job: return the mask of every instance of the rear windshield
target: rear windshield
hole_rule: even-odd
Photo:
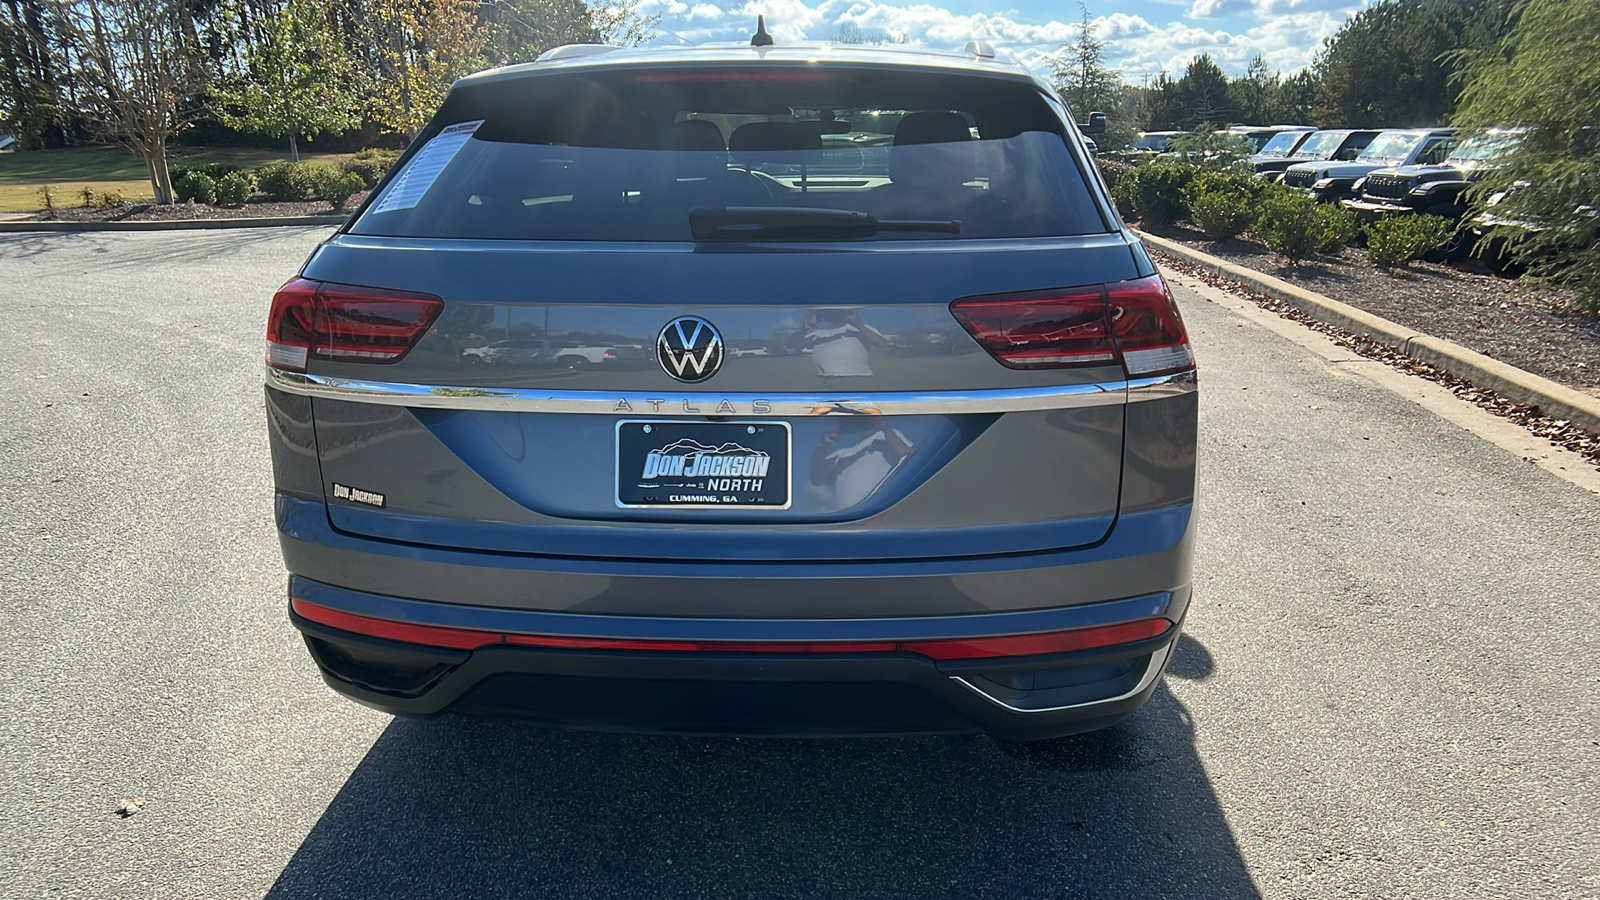
[[[350,229],[358,235],[592,241],[691,241],[691,210],[768,210],[742,226],[757,230],[793,209],[873,215],[884,223],[882,230],[858,226],[830,234],[831,216],[805,213],[804,228],[783,239],[942,240],[1077,235],[1108,231],[1052,108],[1032,84],[1006,80],[890,69],[795,67],[769,64],[753,67],[630,69],[536,76],[458,88],[435,118],[436,130]]]

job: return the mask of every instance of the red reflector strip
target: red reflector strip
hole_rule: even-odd
[[[1161,636],[1172,626],[1167,619],[1153,618],[1109,625],[1047,633],[961,640],[944,640],[901,643],[902,650],[927,656],[936,660],[952,660],[1039,655],[1107,647]]]
[[[577,638],[520,634],[415,624],[364,616],[327,608],[296,598],[290,602],[295,613],[306,619],[344,631],[410,643],[467,650],[498,644],[568,649],[666,652],[812,654],[911,652],[937,660],[954,660],[1038,655],[1112,646],[1160,636],[1169,630],[1172,622],[1158,618],[1056,632],[988,638],[897,642],[703,642]]]
[[[304,618],[327,626],[364,635],[437,647],[470,650],[483,646],[502,642],[505,636],[501,633],[466,629],[421,625],[358,615],[324,607],[296,598],[291,601],[292,611]]]

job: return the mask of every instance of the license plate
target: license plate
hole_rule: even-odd
[[[625,508],[787,508],[790,504],[790,426],[784,422],[724,422],[620,421],[617,426],[617,461],[616,504]]]

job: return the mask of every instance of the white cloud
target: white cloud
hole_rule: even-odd
[[[1362,0],[1193,0],[1187,13],[1188,18],[1218,18],[1247,13],[1263,18],[1298,13],[1339,12],[1342,16],[1363,6]]]
[[[662,15],[661,29],[667,35],[695,43],[748,40],[758,14],[765,14],[768,29],[779,41],[830,40],[846,22],[869,34],[903,35],[914,44],[932,49],[958,49],[974,39],[987,41],[1029,67],[1042,72],[1048,68],[1048,58],[1074,36],[1079,23],[1055,20],[1039,23],[1020,21],[1015,12],[961,14],[927,3],[892,4],[866,0],[744,0],[738,5],[719,6],[707,1],[688,6],[681,0],[642,0],[640,13]],[[1272,68],[1287,72],[1309,65],[1325,37],[1333,33],[1361,0],[1190,0],[1189,20],[1157,25],[1140,16],[1119,12],[1094,19],[1098,37],[1106,43],[1107,64],[1123,69],[1125,78],[1136,83],[1163,70],[1176,77],[1198,53],[1210,53],[1227,73],[1239,74],[1253,55],[1262,53]],[[1230,11],[1252,12],[1257,23],[1243,30],[1207,29],[1192,20],[1230,15]]]

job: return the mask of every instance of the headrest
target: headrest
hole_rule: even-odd
[[[949,187],[962,185],[976,177],[977,167],[970,129],[965,118],[953,112],[929,111],[908,114],[899,121],[890,153],[890,177],[895,183],[906,185]]]
[[[796,122],[757,122],[740,126],[730,136],[728,149],[734,152],[763,151],[798,151],[821,150],[823,146],[820,131],[816,123]]]
[[[674,123],[663,131],[659,141],[659,149],[685,151],[723,151],[727,149],[720,128],[712,121],[701,119],[691,119]]]
[[[970,128],[965,118],[957,113],[945,111],[926,111],[911,113],[903,117],[898,124],[893,141],[895,146],[940,143],[962,142],[971,140]]]

